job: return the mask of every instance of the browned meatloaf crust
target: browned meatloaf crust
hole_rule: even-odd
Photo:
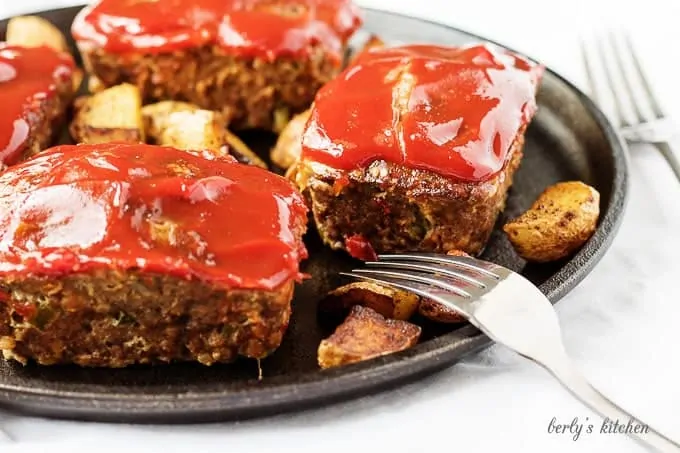
[[[525,133],[523,128],[513,142],[508,159],[503,169],[491,179],[477,183],[453,181],[438,174],[382,161],[372,162],[369,166],[347,172],[341,172],[304,160],[290,175],[297,183],[311,208],[318,231],[324,243],[335,249],[346,249],[346,240],[351,237],[368,242],[376,253],[416,251],[444,252],[459,250],[472,254],[481,254],[492,231],[498,215],[504,208],[507,192],[512,183],[513,176],[521,161]]]
[[[281,57],[271,62],[255,57],[238,57],[227,55],[216,45],[203,47],[159,54],[113,54],[101,49],[80,48],[86,69],[108,87],[126,82],[137,85],[141,90],[145,103],[170,99],[191,102],[205,109],[221,111],[231,119],[231,127],[235,129],[260,128],[273,129],[275,110],[282,108],[293,114],[303,111],[311,104],[318,89],[336,75],[340,69],[339,63],[328,58],[321,48],[311,50],[309,58]]]
[[[208,365],[218,362],[231,362],[239,355],[254,358],[265,357],[280,344],[289,321],[294,282],[290,281],[276,291],[226,290],[214,288],[207,284],[157,274],[107,271],[95,274],[66,276],[60,279],[38,278],[3,283],[2,287],[17,303],[0,305],[0,347],[7,357],[25,362],[28,357],[41,364],[74,363],[82,366],[121,367],[136,363],[144,364],[177,361],[196,361]],[[36,312],[28,320],[25,313],[36,306]]]

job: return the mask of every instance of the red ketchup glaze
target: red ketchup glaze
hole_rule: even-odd
[[[11,166],[21,158],[31,131],[32,121],[40,107],[40,101],[56,95],[57,84],[70,78],[75,67],[72,57],[47,47],[30,48],[18,47],[0,43],[0,163]]]
[[[72,34],[77,41],[91,43],[112,53],[124,53],[130,51],[143,51],[147,53],[165,52],[217,43],[230,54],[261,57],[272,60],[281,55],[305,56],[311,45],[319,45],[339,62],[344,42],[362,25],[361,11],[349,0],[105,0],[101,0],[94,5],[86,8],[76,17],[72,27]]]
[[[370,242],[361,235],[356,234],[345,239],[345,246],[348,253],[354,258],[365,261],[376,261],[378,257]]]
[[[150,145],[111,143],[102,145],[59,146],[46,151],[27,161],[12,167],[0,176],[0,275],[6,278],[20,278],[33,275],[54,276],[100,269],[139,270],[190,279],[198,279],[222,287],[272,290],[291,279],[300,279],[299,262],[307,257],[307,250],[297,235],[305,227],[307,210],[302,197],[287,180],[256,167],[239,164],[235,160]]]
[[[543,73],[543,67],[521,57],[484,45],[450,48],[426,45],[412,45],[372,50],[364,53],[335,79],[323,87],[317,94],[311,116],[304,131],[302,145],[302,158],[340,170],[350,170],[363,167],[376,160],[383,160],[413,168],[431,171],[453,179],[474,182],[489,179],[503,168],[512,142],[519,130],[530,121],[536,110],[535,92]]]

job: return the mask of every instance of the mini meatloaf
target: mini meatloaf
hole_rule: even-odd
[[[72,55],[45,46],[27,47],[0,43],[0,99],[2,100],[0,110],[0,167],[12,165],[39,152],[49,146],[60,126],[65,120],[68,107],[75,94],[76,85],[75,78],[77,72]]]
[[[543,72],[543,67],[517,55],[486,45],[471,45],[453,48],[423,45],[369,50],[362,54],[343,72],[318,92],[302,137],[302,155],[289,174],[306,197],[322,240],[334,249],[344,249],[357,258],[372,259],[376,253],[411,251],[444,252],[456,249],[475,255],[483,250],[499,213],[503,210],[507,192],[521,160],[525,129],[537,110],[535,94]]]
[[[306,228],[307,210],[302,197],[288,180],[256,167],[237,163],[234,159],[141,144],[110,143],[97,145],[60,146],[46,151],[0,174],[0,346],[5,356],[25,363],[30,358],[41,364],[73,363],[84,366],[121,367],[136,363],[195,361],[205,364],[233,361],[238,355],[262,359],[279,346],[289,321],[294,284],[300,279],[299,262],[308,255],[301,238]]]
[[[72,27],[72,33],[83,57],[86,68],[104,88],[124,82],[135,84],[141,89],[145,102],[164,100],[188,101],[206,109],[222,111],[229,118],[233,129],[256,128],[274,129],[275,124],[295,113],[305,110],[311,103],[317,90],[340,71],[347,42],[362,21],[359,9],[348,0],[139,0],[124,2],[117,0],[101,0],[79,13]]]

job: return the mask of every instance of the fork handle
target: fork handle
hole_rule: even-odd
[[[671,143],[667,142],[660,142],[656,143],[656,147],[661,153],[673,171],[679,182],[680,180],[680,158],[678,154],[679,150],[677,146],[674,147]]]
[[[602,416],[605,420],[617,421],[620,427],[622,422],[631,427],[630,431],[626,429],[626,434],[646,445],[652,447],[660,452],[669,453],[680,453],[680,445],[663,434],[644,423],[617,405],[592,386],[577,370],[565,353],[559,360],[551,360],[552,363],[543,365],[560,381],[562,385],[587,406]],[[634,427],[638,427],[639,432],[635,432]]]

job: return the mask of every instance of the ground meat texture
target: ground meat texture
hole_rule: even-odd
[[[282,108],[290,115],[304,111],[311,104],[318,89],[339,73],[341,62],[327,56],[321,48],[312,48],[307,58],[280,57],[271,62],[255,57],[240,57],[228,55],[219,46],[211,45],[202,47],[157,54],[130,53],[122,54],[109,53],[102,49],[81,49],[85,66],[90,74],[96,76],[105,88],[126,82],[138,86],[146,103],[164,100],[176,100],[194,103],[204,109],[220,111],[230,119],[230,127],[234,129],[265,128],[272,129],[274,125],[274,112]]]
[[[70,275],[56,280],[35,278],[2,283],[1,287],[6,297],[0,304],[0,345],[6,358],[12,358],[25,363],[30,357],[40,364],[73,363],[83,366],[122,367],[136,363],[151,364],[178,361],[197,361],[205,365],[230,362],[240,355],[252,358],[263,358],[279,346],[289,321],[294,282],[289,281],[276,291],[228,290],[214,288],[207,284],[162,275],[134,272],[100,271],[92,274]]]
[[[377,253],[417,251],[426,252],[445,252],[457,250],[476,255],[482,252],[490,236],[499,213],[504,209],[507,192],[512,183],[513,176],[521,161],[524,129],[513,142],[507,163],[501,171],[490,179],[477,183],[453,181],[439,174],[377,160],[364,168],[343,172],[312,162],[302,161],[289,175],[297,183],[309,205],[322,241],[334,249],[348,249],[347,241],[359,237],[368,242]]]

